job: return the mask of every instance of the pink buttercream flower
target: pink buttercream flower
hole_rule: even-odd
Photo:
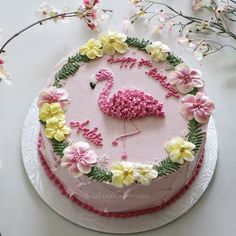
[[[215,106],[213,102],[203,93],[202,92],[198,92],[195,96],[190,94],[186,95],[182,98],[182,105],[181,112],[184,117],[188,120],[190,120],[194,118],[197,122],[202,123],[206,123],[209,119],[215,108]]]
[[[69,174],[75,177],[78,177],[84,174],[88,174],[91,170],[91,167],[96,163],[98,158],[94,151],[90,150],[89,149],[89,144],[84,142],[77,142],[65,148],[63,157],[61,160],[61,166],[63,167],[67,167],[68,169]]]
[[[68,98],[68,92],[64,89],[58,88],[52,86],[45,89],[40,92],[38,102],[38,106],[40,107],[43,105],[41,104],[47,103],[51,104],[52,103],[58,103],[60,104],[62,109],[65,110],[66,110],[68,105],[70,102],[70,101]]]
[[[170,74],[170,80],[169,82],[173,85],[175,85],[178,91],[184,94],[191,92],[194,88],[200,88],[204,86],[204,82],[201,79],[201,71],[196,69],[192,69],[186,64],[182,63],[176,67],[175,71]]]

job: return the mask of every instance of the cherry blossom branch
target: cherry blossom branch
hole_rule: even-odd
[[[65,20],[66,18],[70,18],[77,17],[84,21],[89,28],[93,30],[97,30],[101,22],[105,19],[106,13],[111,13],[113,10],[105,9],[100,9],[96,7],[100,0],[83,0],[83,5],[79,6],[76,12],[75,10],[70,12],[56,9],[55,7],[46,3],[41,4],[39,8],[36,13],[39,18],[41,19],[29,25],[13,35],[8,39],[6,41],[0,48],[0,82],[4,80],[7,84],[11,84],[10,75],[5,69],[5,62],[3,59],[3,55],[7,46],[15,39],[20,35],[26,31],[34,27],[34,26],[41,25],[46,22],[53,20],[55,23],[59,20]]]
[[[73,17],[77,16],[77,12],[70,12],[68,13],[64,13],[54,16],[49,17],[35,22],[32,24],[24,28],[18,32],[16,33],[6,41],[0,49],[0,54],[5,52],[5,48],[11,41],[24,32],[37,25],[41,25],[45,22],[59,17],[65,18],[69,17]]]
[[[217,41],[211,40],[211,37],[219,36],[223,38],[228,38],[233,40],[232,43],[236,40],[235,26],[236,18],[236,0],[221,0],[220,4],[214,0],[211,0],[210,3],[206,3],[205,0],[192,0],[193,2],[192,6],[193,10],[204,10],[209,12],[206,18],[202,17],[187,15],[182,12],[175,9],[171,6],[165,3],[152,0],[130,0],[131,3],[135,5],[138,12],[129,18],[131,24],[134,24],[141,16],[150,26],[152,21],[158,22],[154,26],[155,31],[159,33],[168,27],[171,32],[173,27],[179,27],[179,42],[192,50],[193,53],[197,55],[198,59],[201,60],[206,56],[218,51],[226,47],[230,48],[236,51],[235,47],[227,43],[221,43]]]

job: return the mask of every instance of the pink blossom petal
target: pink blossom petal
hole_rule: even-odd
[[[200,79],[202,74],[200,70],[196,69],[191,69],[190,72],[190,76],[194,78],[199,78]]]
[[[179,92],[183,94],[190,93],[188,92],[192,91],[194,87],[193,87],[191,83],[189,83],[177,82],[176,87]]]
[[[196,78],[192,80],[192,83],[193,87],[200,88],[204,86],[204,82],[202,80],[198,79],[197,80]]]
[[[74,144],[74,146],[80,154],[81,151],[82,152],[86,152],[89,148],[89,144],[84,142],[78,142]]]
[[[97,157],[97,156],[94,151],[90,150],[85,154],[84,158],[88,164],[92,164],[96,163],[98,158]]]
[[[185,119],[189,120],[193,119],[194,112],[193,112],[189,109],[185,108],[187,107],[182,107],[181,112],[181,113]]]
[[[81,165],[77,165],[78,170],[83,173],[86,174],[88,174],[91,170],[91,165],[83,165],[79,164]]]
[[[183,102],[181,103],[193,103],[191,104],[195,103],[195,96],[191,94],[188,94],[184,96],[181,101]]]
[[[78,177],[82,175],[83,173],[79,171],[80,170],[76,168],[76,164],[72,164],[74,165],[71,165],[68,169],[69,174],[75,177]]]
[[[206,123],[209,119],[210,116],[206,114],[203,110],[198,110],[194,113],[194,117],[197,122],[202,123]]]

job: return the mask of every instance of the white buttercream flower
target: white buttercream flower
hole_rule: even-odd
[[[135,163],[135,168],[138,173],[137,179],[136,180],[143,185],[148,185],[150,184],[152,179],[156,178],[158,175],[157,170],[156,172],[153,168],[153,165],[137,163]]]
[[[138,177],[139,175],[135,168],[134,167],[133,163],[121,161],[121,162],[114,163],[111,168],[111,171],[113,175],[112,178],[112,184],[117,187],[121,188],[125,186],[125,185],[127,186],[133,184]]]
[[[186,141],[181,137],[174,137],[176,138],[172,138],[166,145],[166,149],[172,162],[175,162],[183,165],[184,161],[193,161],[194,159],[193,148],[194,150],[195,146],[193,143]]]
[[[156,41],[151,44],[147,45],[146,50],[150,55],[151,53],[151,59],[156,62],[163,61],[165,61],[166,60],[168,55],[170,51],[169,47],[167,45],[163,44],[159,41]]]

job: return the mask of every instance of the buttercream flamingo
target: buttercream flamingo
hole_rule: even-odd
[[[136,127],[137,131],[129,134],[125,134],[125,120],[131,120],[141,118],[148,116],[154,116],[162,118],[166,115],[164,114],[163,104],[153,97],[152,96],[137,89],[132,90],[128,89],[124,90],[118,90],[110,99],[109,96],[114,83],[114,77],[112,72],[108,69],[100,69],[95,75],[95,80],[89,83],[92,89],[94,89],[98,81],[107,81],[102,91],[99,96],[98,100],[98,104],[100,109],[105,115],[113,117],[117,119],[120,119],[124,121],[124,134],[116,138],[113,142],[113,144],[117,144],[118,139],[124,139],[123,146],[125,150],[125,137],[139,133],[141,131]],[[127,155],[123,149],[122,159],[126,159]]]

